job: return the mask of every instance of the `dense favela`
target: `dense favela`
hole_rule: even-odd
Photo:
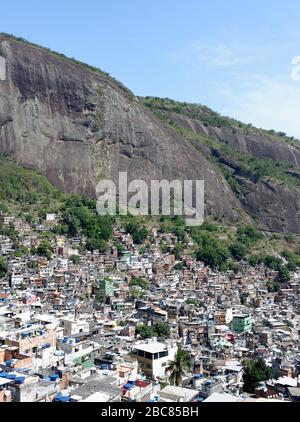
[[[61,47],[68,55],[58,52],[60,41],[32,32],[33,42],[15,34],[17,29],[7,23],[0,39],[0,402],[46,402],[147,403],[162,404],[215,402],[254,403],[300,402],[300,163],[300,129],[294,121],[291,103],[299,106],[298,59],[289,57],[294,67],[280,87],[258,76],[247,82],[247,87],[260,83],[259,94],[244,92],[241,86],[222,87],[234,75],[236,84],[241,83],[242,68],[229,75],[228,70],[263,57],[262,51],[246,49],[247,57],[239,56],[237,44],[218,43],[208,48],[200,41],[189,44],[165,55],[152,55],[160,63],[151,68],[151,79],[141,63],[148,58],[143,45],[138,49],[141,59],[136,69],[123,58],[118,61],[102,46],[109,41],[100,38],[80,50],[80,44],[65,40]],[[105,61],[112,60],[112,69],[129,81],[128,72],[135,72],[137,95],[99,67],[67,56],[89,57],[85,50]],[[200,103],[206,99],[218,109],[233,110],[213,101],[214,95],[229,101],[231,87],[236,89],[245,105],[237,103],[232,119]],[[185,78],[185,71],[192,80],[199,71],[206,82],[198,93],[196,78],[193,90],[182,95],[176,78]],[[195,220],[181,211],[188,202],[195,214]],[[135,32],[126,45],[126,57],[130,57],[129,44],[139,42]],[[172,10],[161,10],[177,19],[178,1]],[[122,46],[122,21],[115,29],[121,37],[115,47]],[[271,113],[262,103],[264,94],[274,108]],[[168,83],[172,85],[175,101],[166,96]],[[273,97],[274,89],[283,93],[284,103]],[[215,93],[207,93],[205,85],[213,89],[217,85],[223,88]],[[193,31],[188,23],[194,17],[182,15],[186,27]],[[139,20],[135,18],[136,30],[144,36]],[[165,75],[162,90],[157,72]],[[148,12],[134,9],[145,20]],[[21,25],[20,34],[31,34]],[[122,196],[126,210],[118,205]],[[145,95],[152,88],[157,96]],[[113,37],[103,22],[107,37]],[[82,38],[86,29],[77,28]],[[155,204],[153,186],[159,199]],[[104,14],[112,12],[106,4]],[[216,29],[220,39],[226,35]],[[172,63],[173,74],[165,62]],[[157,211],[148,213],[148,205]],[[242,110],[249,114],[249,124]]]

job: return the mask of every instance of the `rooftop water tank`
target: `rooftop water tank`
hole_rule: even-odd
[[[49,377],[51,381],[56,381],[59,377],[59,375],[57,374],[50,374]]]
[[[25,377],[23,376],[18,376],[20,377],[16,377],[14,381],[16,382],[14,383],[19,385],[24,383],[25,381]]]

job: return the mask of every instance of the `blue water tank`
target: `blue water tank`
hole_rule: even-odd
[[[58,393],[55,398],[54,401],[57,402],[68,402],[70,401],[70,397],[68,396],[64,396],[60,393]]]
[[[108,364],[101,364],[100,367],[102,369],[108,369]]]
[[[8,374],[7,372],[3,371],[4,372],[0,372],[0,377],[5,378],[7,378]]]
[[[50,374],[49,377],[51,381],[56,381],[59,377],[59,375],[57,374]]]
[[[14,381],[16,382],[14,383],[19,385],[24,383],[25,381],[25,377],[23,376],[18,376],[20,377],[16,377]]]
[[[42,345],[42,349],[50,348],[51,346],[51,344],[49,343],[45,343],[47,344]]]
[[[17,378],[17,375],[13,373],[8,373],[7,378],[8,379],[13,380]]]

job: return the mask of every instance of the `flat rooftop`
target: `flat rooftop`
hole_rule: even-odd
[[[167,350],[167,346],[165,344],[156,342],[152,342],[154,343],[136,344],[133,347],[133,348],[139,350],[150,353],[157,353],[162,352]]]

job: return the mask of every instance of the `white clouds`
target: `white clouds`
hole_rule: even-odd
[[[242,80],[237,81],[235,90],[231,89],[226,92],[222,91],[224,106],[222,112],[243,121],[265,129],[271,129],[287,132],[290,136],[294,136],[300,139],[300,82],[290,81],[286,78],[270,78],[254,75],[248,75],[247,79],[244,74]]]
[[[211,45],[200,42],[194,42],[181,49],[176,50],[169,54],[169,58],[176,61],[191,63],[195,65],[204,64],[220,67],[230,67],[254,62],[261,59],[262,55],[260,49],[248,46],[246,46],[236,43],[228,45],[222,44],[220,43]]]
[[[192,76],[188,83],[198,87],[201,80],[201,91],[196,102],[205,103],[205,97],[209,106],[224,114],[266,129],[272,129],[285,132],[300,139],[300,82],[299,78],[292,78],[292,69],[298,77],[300,73],[299,68],[292,65],[292,51],[297,53],[298,46],[293,39],[284,44],[280,42],[274,47],[274,41],[267,44],[256,45],[237,43],[211,43],[195,42],[175,51],[168,56],[173,63],[189,70]],[[214,105],[209,101],[213,98]]]

